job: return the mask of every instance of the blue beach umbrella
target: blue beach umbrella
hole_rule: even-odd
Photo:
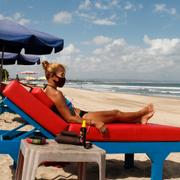
[[[64,42],[63,39],[54,36],[46,33],[26,28],[26,27],[12,21],[8,20],[0,20],[0,51],[5,52],[7,52],[20,53],[23,48],[24,48],[25,52],[25,54],[37,54],[35,55],[49,54],[51,53],[54,48],[56,53],[62,50]]]
[[[2,52],[1,61],[1,71],[2,69],[4,57],[4,52],[20,53],[23,48],[25,50],[25,54],[34,54],[39,55],[46,54],[50,54],[54,48],[55,54],[63,49],[64,41],[64,40],[55,36],[42,32],[26,28],[26,27],[12,21],[5,19],[4,20],[0,20],[0,51]],[[2,71],[0,74],[0,82],[2,78]]]
[[[40,64],[40,57],[32,55],[27,55],[12,53],[5,52],[4,55],[3,65],[11,65],[15,64],[22,65],[29,65]],[[2,52],[0,52],[0,57],[2,56]]]

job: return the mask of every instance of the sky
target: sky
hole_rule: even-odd
[[[180,81],[180,0],[95,0],[5,0],[0,0],[0,19],[10,19],[23,25],[29,28],[49,33],[64,39],[64,49],[60,52],[56,54],[52,52],[50,55],[41,55],[41,61],[46,60],[53,62],[65,64],[68,79],[98,79],[126,80],[155,81]],[[10,72],[10,76],[15,76],[16,72],[27,70],[33,70],[37,72],[39,76],[43,76],[44,73],[41,65],[29,66],[24,66],[10,65],[4,67]]]

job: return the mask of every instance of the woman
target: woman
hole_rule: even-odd
[[[92,125],[99,129],[101,133],[105,133],[106,129],[105,124],[110,123],[137,123],[146,124],[148,120],[152,117],[154,113],[154,109],[152,104],[150,104],[146,106],[140,110],[136,112],[123,112],[118,110],[102,111],[90,112],[86,112],[72,106],[72,104],[69,100],[64,97],[63,93],[59,90],[56,89],[59,87],[63,87],[65,83],[65,67],[61,64],[51,63],[47,63],[49,62],[45,61],[41,63],[45,71],[45,75],[48,82],[47,85],[44,90],[47,95],[54,103],[57,111],[64,120],[71,123],[82,123],[82,119],[85,119],[87,124]]]

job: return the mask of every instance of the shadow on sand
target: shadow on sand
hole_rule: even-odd
[[[134,178],[145,178],[150,179],[151,169],[151,164],[150,160],[144,161],[143,162],[141,161],[135,160],[135,167],[130,169],[124,169],[124,161],[120,160],[113,159],[109,160],[106,160],[106,178],[107,180],[124,179],[130,177],[133,179]],[[180,163],[174,162],[175,161],[166,160],[164,163],[163,175],[163,179],[169,179],[173,178],[176,179],[180,178]],[[98,167],[96,163],[88,163],[87,168],[87,176],[86,180],[98,180]],[[71,165],[66,167],[63,170],[73,175],[77,174],[76,173],[75,167],[72,167],[75,165]],[[74,179],[68,178],[69,179],[73,180]],[[59,178],[55,179],[58,180],[58,179]]]

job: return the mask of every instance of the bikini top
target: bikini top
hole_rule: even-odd
[[[65,97],[65,102],[70,111],[72,115],[75,115],[75,113],[73,105],[71,101]]]

